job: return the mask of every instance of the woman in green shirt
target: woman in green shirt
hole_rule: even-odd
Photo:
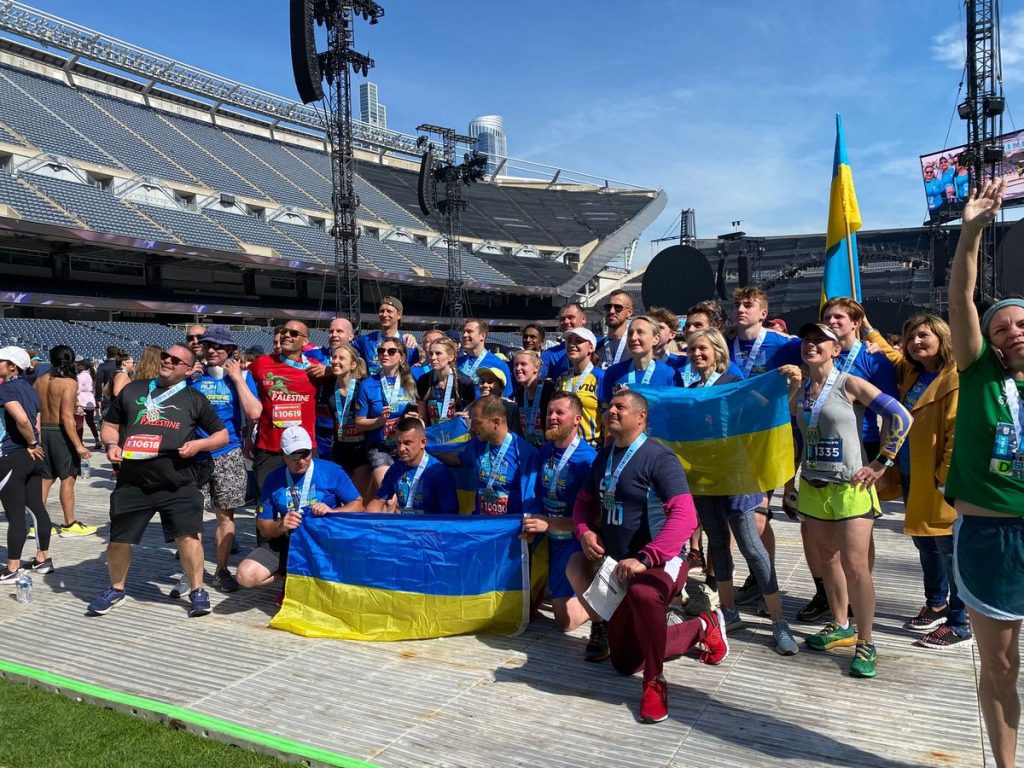
[[[998,301],[979,319],[973,300],[982,232],[994,219],[1001,206],[1005,181],[989,181],[981,192],[970,196],[963,213],[961,233],[949,281],[949,311],[954,357],[961,377],[953,453],[945,494],[953,500],[959,517],[954,526],[954,571],[960,595],[968,607],[981,660],[980,700],[997,768],[1014,766],[1021,705],[1016,686],[1020,665],[1019,640],[1024,610],[1024,429],[1024,298],[1011,298]]]

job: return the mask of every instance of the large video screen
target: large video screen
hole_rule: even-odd
[[[920,157],[921,171],[929,213],[934,216],[945,214],[955,216],[961,212],[969,194],[968,170],[961,162],[961,154],[966,146],[959,146]],[[996,174],[1006,179],[1007,185],[1003,207],[1024,204],[1024,130],[1001,136],[1005,154],[1003,161],[996,166]]]

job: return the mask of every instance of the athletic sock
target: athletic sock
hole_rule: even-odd
[[[814,577],[813,580],[815,585],[816,595],[820,595],[824,596],[826,594],[823,579],[819,577]]]

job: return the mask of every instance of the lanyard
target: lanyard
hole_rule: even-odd
[[[543,383],[538,379],[536,383],[534,397],[531,404],[529,395],[528,386],[524,386],[523,392],[525,407],[525,431],[528,434],[533,434],[537,416],[540,405],[543,387]]]
[[[908,411],[913,409],[916,404],[931,383],[930,381],[925,381],[923,377],[919,377],[918,379],[904,397],[903,402]]]
[[[628,345],[627,339],[631,323],[631,320],[627,320],[625,330],[622,337],[618,340],[619,344],[614,355],[614,358],[610,360],[610,365],[618,363],[621,360],[624,350]],[[605,345],[610,349],[610,339]]]
[[[557,496],[558,480],[562,472],[568,463],[571,457],[582,441],[578,433],[564,451],[553,471],[548,491],[549,498],[555,499]]]
[[[839,368],[833,367],[814,402],[811,404],[809,410],[807,401],[811,382],[807,382],[804,389],[804,409],[807,421],[807,428],[811,430],[816,429],[820,414],[829,394],[840,374]]]
[[[698,377],[698,387],[710,387],[714,385],[717,380],[722,376],[721,372],[715,371],[708,377],[707,382],[702,382]]]
[[[438,421],[440,422],[448,419],[449,407],[451,402],[453,389],[453,383],[456,376],[455,370],[449,368],[442,403],[442,407],[438,415]]]
[[[185,387],[187,382],[184,380],[177,383],[155,398],[152,398],[152,394],[156,388],[157,382],[156,378],[149,381],[148,390],[145,401],[145,405],[148,416],[152,419],[159,418],[160,412],[160,404],[179,392]]]
[[[341,400],[340,390],[336,388],[334,394],[334,399],[339,430],[343,429],[345,424],[345,419],[352,401],[354,393],[356,381],[353,379],[349,381],[344,404]]]
[[[848,352],[846,358],[841,366],[841,373],[849,373],[854,365],[863,345],[859,339],[855,340],[854,344]]]
[[[629,462],[642,445],[647,441],[647,434],[641,433],[630,445],[621,459],[613,472],[612,469],[612,461],[614,453],[614,444],[608,456],[604,478],[604,484],[606,492],[614,496],[619,477]]]
[[[489,493],[493,489],[493,485],[495,481],[495,468],[502,462],[507,451],[513,441],[513,436],[510,431],[505,437],[497,454],[492,461],[490,458],[490,448],[489,444],[486,453],[489,462],[488,473],[488,480],[486,484],[486,489]]]
[[[1007,375],[1004,379],[1004,392],[1006,403],[1010,411],[1013,422],[1014,430],[1014,438],[1018,452],[1024,448],[1024,435],[1021,430],[1022,420],[1024,420],[1024,407],[1015,381],[1011,376]]]
[[[467,375],[474,378],[477,370],[482,364],[487,354],[486,348],[463,372]]]
[[[645,369],[640,383],[647,386],[650,382],[656,367],[656,361],[653,357]],[[636,384],[636,372],[635,368],[630,370],[627,376],[627,382],[630,384]]]
[[[384,400],[384,404],[389,406],[393,405],[398,398],[401,386],[401,374],[395,375],[393,385],[388,384],[388,378],[382,372],[380,380],[382,393]]]
[[[416,489],[427,466],[429,458],[429,456],[425,451],[409,484],[406,500],[403,509],[407,512],[413,510],[413,503]]]
[[[749,377],[751,371],[760,351],[761,347],[767,336],[767,329],[762,327],[749,353],[744,357],[740,345],[740,341],[737,337],[733,343],[733,357],[737,360],[743,359],[742,370],[745,377]]]
[[[286,468],[286,476],[289,492],[293,498],[298,494],[298,502],[297,507],[299,511],[308,505],[311,485],[314,468],[314,462],[312,459],[308,468],[302,480],[302,483],[297,492],[291,472]]]
[[[593,364],[588,362],[587,366],[582,373],[574,374],[567,383],[567,392],[575,394],[586,378],[590,375],[594,368]]]
[[[300,356],[300,361],[297,362],[287,357],[281,357],[281,362],[291,367],[301,370],[306,370],[311,364],[309,359],[308,359],[303,352]]]

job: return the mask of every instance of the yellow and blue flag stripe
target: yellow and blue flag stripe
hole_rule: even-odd
[[[770,372],[744,381],[704,388],[667,388],[633,387],[648,399],[649,434],[673,450],[684,467],[692,494],[704,496],[754,493],[778,488],[794,475],[794,453],[786,381],[783,376]]]
[[[467,423],[460,417],[455,417],[426,429],[427,451],[433,454],[461,451],[471,438]],[[460,514],[472,514],[475,510],[475,500],[477,476],[475,467],[453,467],[452,472],[455,478]]]
[[[826,238],[826,250],[822,291],[822,303],[835,297],[849,297],[861,301],[861,291],[856,233],[863,226],[853,182],[852,172],[847,153],[841,116],[836,114],[836,136]]]
[[[322,517],[307,516],[290,538],[285,600],[270,626],[309,637],[334,638],[368,641],[410,640],[479,632],[511,635],[520,632],[528,622],[530,588],[526,544],[519,539],[522,519],[497,516],[419,515],[341,514]]]

